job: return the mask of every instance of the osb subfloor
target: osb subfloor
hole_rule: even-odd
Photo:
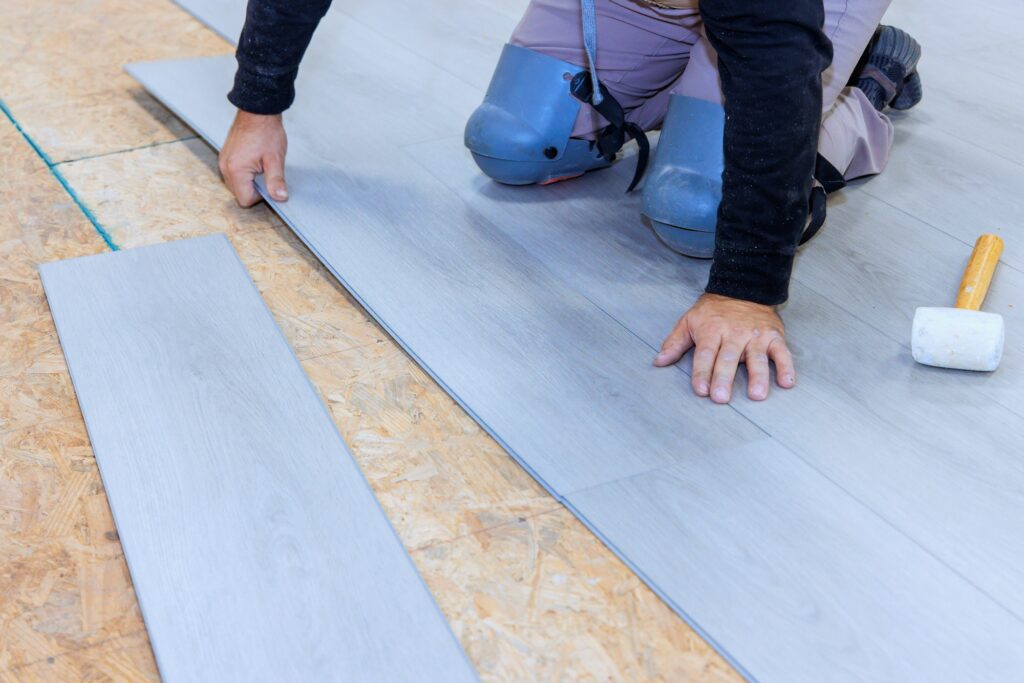
[[[218,181],[214,154],[120,71],[124,62],[229,52],[230,47],[166,0],[42,0],[0,4],[0,98],[53,165],[52,171],[5,116],[0,121],[0,680],[139,680],[159,678],[121,549],[35,267],[40,262],[105,251],[109,247],[57,179],[62,175],[118,246],[129,247],[218,231],[227,233],[308,372],[440,605],[484,680],[737,681],[739,676],[562,507],[553,500],[381,331],[267,208],[240,211]]]

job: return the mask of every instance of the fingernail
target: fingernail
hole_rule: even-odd
[[[713,396],[716,401],[724,402],[728,400],[729,394],[727,390],[723,388],[715,388]]]
[[[701,395],[707,395],[709,391],[709,388],[706,382],[701,382],[698,386],[698,390]]]
[[[274,194],[276,199],[287,199],[288,195],[287,191],[283,189],[277,189]]]
[[[760,399],[765,397],[766,393],[765,387],[761,386],[755,386],[751,388],[751,396],[756,399]]]
[[[667,361],[669,357],[669,352],[663,351],[658,353],[655,359],[655,363],[662,363]]]
[[[792,375],[785,375],[784,380],[787,384],[791,384],[795,382],[795,377]]]

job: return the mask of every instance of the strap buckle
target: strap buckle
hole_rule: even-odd
[[[603,84],[599,82],[600,101],[596,105],[593,101],[593,84],[590,72],[585,70],[575,74],[570,83],[570,93],[577,99],[590,105],[610,123],[598,132],[595,144],[601,157],[610,162],[614,160],[616,154],[626,142],[627,135],[636,140],[639,150],[636,169],[626,193],[635,189],[646,169],[650,154],[650,144],[643,130],[635,124],[626,120],[624,110]]]

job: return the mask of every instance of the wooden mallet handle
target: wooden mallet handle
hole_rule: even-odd
[[[977,240],[973,251],[962,278],[956,303],[956,308],[974,310],[980,310],[990,285],[996,267],[1000,258],[1004,244],[1001,238],[993,234],[983,234]]]

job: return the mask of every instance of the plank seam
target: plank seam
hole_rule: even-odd
[[[1024,623],[1024,617],[998,599],[940,556],[929,547],[910,534],[817,466],[785,441],[781,440],[730,402],[727,407],[777,444],[794,458],[845,493],[850,499],[869,512],[936,561],[1018,621]],[[585,517],[577,513],[575,507],[569,502],[569,497],[613,483],[625,481],[667,469],[663,466],[635,473],[607,482],[603,482],[568,492],[557,498],[618,556],[632,568],[633,566],[625,554],[621,553],[598,532]],[[609,312],[580,292],[583,297],[609,318],[646,345],[651,346],[645,339]],[[885,332],[862,320],[852,312],[833,302],[826,295],[819,295],[841,310],[888,338]],[[633,570],[661,597],[660,588],[656,588],[654,583],[647,582],[644,574],[638,570]],[[687,376],[691,375],[680,363],[676,363],[673,367]],[[518,462],[522,463],[522,459],[506,448],[507,452]],[[673,601],[663,598],[669,605],[676,605]],[[695,622],[690,625],[700,632]],[[683,610],[676,609],[680,614],[684,614]],[[1014,415],[1015,411],[1005,408]],[[709,638],[705,638],[709,643],[713,643]],[[998,405],[1004,405],[992,399]]]

